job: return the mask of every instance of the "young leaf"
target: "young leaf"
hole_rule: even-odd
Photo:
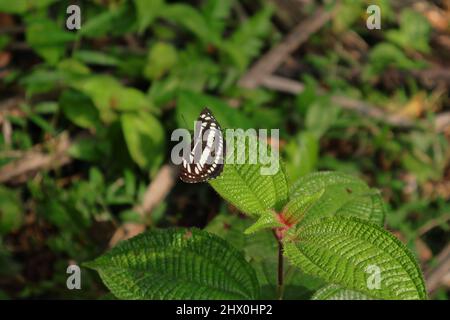
[[[244,231],[245,234],[250,234],[258,231],[263,229],[280,227],[284,227],[284,224],[280,222],[278,218],[276,213],[272,211],[267,211],[263,213],[262,213],[256,222]]]
[[[371,300],[371,298],[362,293],[356,291],[343,288],[338,285],[332,284],[324,287],[319,290],[312,296],[311,300]]]
[[[308,274],[314,275],[328,282],[340,285],[345,288],[363,293],[372,298],[385,299],[427,299],[426,290],[422,274],[414,257],[402,243],[394,236],[375,224],[371,224],[355,218],[332,217],[324,218],[302,226],[294,233],[287,236],[284,241],[284,252],[286,257],[296,266]]]
[[[263,175],[261,169],[268,166],[261,164],[260,147],[265,148],[269,148],[254,135],[249,134],[243,141],[240,137],[232,137],[235,142],[231,145],[227,140],[227,155],[222,174],[217,178],[209,182],[213,188],[225,199],[243,212],[254,216],[258,216],[270,209],[280,209],[285,203],[287,199],[288,187],[283,165],[276,153],[272,155],[278,170],[275,174]],[[251,155],[256,157],[259,154],[257,161],[252,161]],[[241,159],[245,161],[237,161]],[[243,164],[236,164],[239,162]]]
[[[375,191],[370,189],[365,182],[358,178],[347,174],[336,172],[316,172],[307,175],[299,179],[292,188],[290,194],[290,199],[303,198],[324,190],[320,199],[308,210],[308,214],[304,216],[303,221],[308,221],[326,216],[337,215],[351,215],[377,224],[381,226],[384,222],[385,209],[380,195]]]
[[[325,189],[322,189],[317,192],[303,196],[299,196],[292,199],[288,203],[284,208],[282,212],[282,217],[286,224],[294,224],[303,218],[307,211],[320,199],[323,194]]]
[[[84,265],[98,271],[103,281],[116,297],[123,299],[256,299],[259,295],[259,287],[254,270],[245,260],[242,254],[225,241],[209,233],[195,229],[168,229],[164,230],[155,230],[145,233],[123,242],[102,256]]]

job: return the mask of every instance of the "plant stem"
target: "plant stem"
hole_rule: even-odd
[[[284,268],[283,249],[283,245],[281,239],[280,240],[276,233],[274,230],[274,235],[278,243],[278,278],[277,291],[278,299],[281,300],[283,299],[284,289]]]

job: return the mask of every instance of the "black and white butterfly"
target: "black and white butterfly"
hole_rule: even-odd
[[[183,182],[190,183],[197,183],[206,181],[217,177],[221,174],[224,165],[225,145],[221,128],[217,121],[208,108],[204,108],[201,112],[196,123],[196,130],[191,145],[191,151],[188,159],[183,158],[180,178]]]

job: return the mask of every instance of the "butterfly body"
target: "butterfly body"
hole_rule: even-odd
[[[183,182],[190,183],[200,183],[217,177],[222,173],[225,151],[225,145],[221,128],[219,124],[208,108],[204,108],[201,112],[196,123],[196,129],[194,133],[194,138],[191,144],[191,150],[188,158],[183,160],[180,178]]]

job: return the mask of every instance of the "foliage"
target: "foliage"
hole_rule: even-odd
[[[78,1],[82,11],[81,30],[66,30],[67,1],[0,0],[0,179],[0,298],[44,298],[97,299],[109,291],[122,298],[184,297],[189,298],[339,299],[426,298],[418,266],[431,271],[438,263],[437,256],[448,243],[450,149],[448,129],[437,130],[435,123],[440,113],[449,112],[448,81],[432,72],[445,75],[449,52],[444,41],[449,29],[443,5],[434,0],[432,15],[428,9],[384,0],[326,2],[330,10],[337,10],[333,17],[286,58],[273,75],[302,84],[303,91],[286,93],[265,83],[256,89],[243,88],[238,81],[271,48],[277,46],[294,27],[319,9],[319,0],[287,10],[280,1],[218,0],[169,1],[161,0]],[[280,160],[274,163],[279,169],[275,175],[260,175],[269,162],[252,166],[227,164],[220,178],[199,186],[174,183],[170,193],[144,216],[140,210],[148,187],[155,181],[162,166],[170,162],[171,134],[175,128],[192,128],[192,124],[204,106],[209,106],[223,128],[280,129]],[[142,254],[147,278],[163,271],[155,262],[181,261],[180,248],[192,248],[191,262],[208,261],[208,267],[222,265],[208,250],[196,256],[193,239],[227,253],[240,269],[223,269],[237,278],[227,279],[216,273],[205,278],[215,291],[188,291],[203,270],[191,264],[192,274],[177,273],[179,290],[169,292],[143,291],[134,260],[116,262],[127,268],[127,282],[134,291],[117,290],[111,259],[122,249],[128,255]],[[394,282],[401,278],[410,291],[399,294],[392,286],[369,292],[364,288],[364,261],[357,265],[358,258],[387,259],[381,274]],[[130,222],[149,229],[147,233],[120,245],[102,257],[114,235]],[[82,290],[66,290],[67,264],[89,261],[98,272],[83,269]],[[366,29],[367,5],[379,4],[382,14],[382,30]],[[284,285],[280,288],[277,277],[279,242],[285,247]],[[366,105],[378,108],[381,118],[355,112]],[[171,255],[164,256],[161,248],[140,245],[157,240],[165,243]],[[405,116],[411,124],[401,127],[383,119]],[[315,258],[329,259],[323,272],[312,266]],[[448,288],[430,293],[430,298],[448,299]],[[355,102],[352,107],[341,105],[336,95]],[[379,251],[388,243],[394,257]],[[359,278],[350,279],[344,271],[352,269]],[[63,153],[58,142],[67,138]],[[391,230],[404,246],[383,229]],[[139,251],[126,251],[135,244]],[[191,233],[193,237],[185,240],[182,235]],[[367,236],[356,234],[359,227]],[[248,160],[249,154],[236,152]],[[51,163],[38,162],[49,157]],[[162,253],[156,259],[151,252]]]

